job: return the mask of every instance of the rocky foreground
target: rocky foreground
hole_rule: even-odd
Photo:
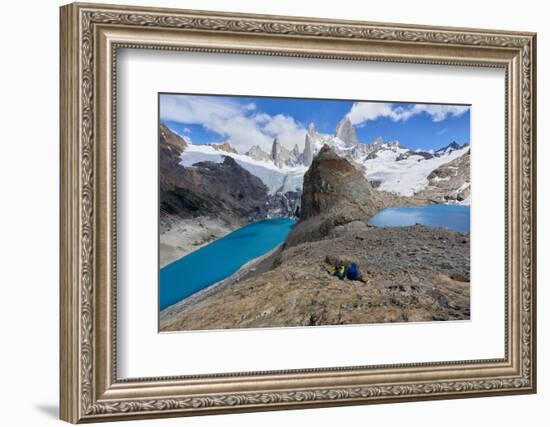
[[[470,318],[469,235],[446,230],[419,226],[400,228],[372,228],[361,222],[353,222],[334,230],[328,238],[291,247],[277,253],[272,261],[274,268],[238,282],[161,320],[161,331],[207,329],[274,327],[445,320],[465,320]],[[340,280],[328,272],[330,266],[326,261],[338,256],[345,256],[357,261],[367,282]]]
[[[368,217],[384,207],[424,204],[423,200],[394,196],[374,190],[364,177],[364,170],[333,152],[327,145],[315,158],[304,178],[301,218],[281,249],[249,271],[240,274],[238,281],[195,297],[192,304],[181,302],[161,312],[160,327],[161,331],[324,325],[420,321],[467,320],[470,316],[470,234],[422,226],[395,228],[375,228],[368,225]],[[341,281],[329,273],[336,259],[353,260],[358,264],[366,281]]]

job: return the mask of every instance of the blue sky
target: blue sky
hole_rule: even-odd
[[[159,94],[160,120],[180,134],[188,136],[194,144],[229,142],[240,152],[244,152],[254,145],[259,145],[266,151],[270,150],[272,139],[276,137],[290,149],[296,144],[302,149],[308,124],[313,122],[320,133],[333,134],[338,123],[346,115],[355,126],[360,143],[369,143],[378,137],[388,140],[399,140],[401,144],[411,149],[437,149],[455,141],[461,144],[470,141],[470,107],[461,105],[400,103],[286,98],[274,98]]]

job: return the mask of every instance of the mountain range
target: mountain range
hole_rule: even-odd
[[[334,135],[319,133],[313,123],[308,126],[302,152],[296,143],[291,149],[282,145],[278,138],[274,139],[269,153],[256,144],[244,153],[238,153],[229,143],[202,145],[193,145],[188,137],[187,146],[182,150],[181,165],[189,167],[201,161],[223,162],[224,156],[230,156],[241,166],[260,179],[268,188],[269,194],[285,193],[289,191],[301,191],[304,175],[314,158],[325,144],[338,155],[365,166],[365,176],[372,185],[379,190],[405,196],[412,196],[423,194],[435,202],[469,204],[469,187],[470,183],[469,168],[470,147],[468,143],[461,145],[453,141],[437,150],[412,150],[404,146],[398,141],[385,141],[380,137],[368,144],[359,142],[355,128],[346,116],[337,125]],[[464,158],[453,168],[443,166],[459,158]],[[438,169],[446,167],[445,171]]]

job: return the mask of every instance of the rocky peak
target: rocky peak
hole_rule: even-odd
[[[249,151],[245,154],[252,158],[256,160],[264,161],[268,161],[272,159],[271,158],[269,154],[263,150],[262,149],[259,145],[254,145],[256,146],[251,147]]]
[[[358,144],[358,139],[356,133],[356,131],[349,118],[346,116],[341,120],[337,126],[336,131],[336,137],[337,137],[346,143],[346,145],[350,147],[354,146]]]
[[[450,144],[437,150],[434,154],[438,157],[442,155],[450,153],[459,149],[462,148],[457,142],[453,141]]]
[[[280,168],[289,163],[292,163],[292,157],[291,152],[287,149],[279,142],[278,138],[274,138],[272,146],[271,154],[271,158],[276,166]]]
[[[229,143],[225,142],[226,143],[215,143],[207,144],[216,150],[234,154],[238,154],[237,152]]]
[[[307,131],[310,134],[314,134],[316,131],[315,125],[312,121],[308,126]]]
[[[395,149],[397,148],[401,149],[406,148],[402,146],[398,140],[392,140],[387,143],[388,147]]]
[[[183,138],[175,133],[162,123],[161,122],[159,129],[159,139],[160,144],[168,147],[173,148],[180,152],[184,151],[188,145],[188,142]]]
[[[371,145],[381,146],[384,142],[383,138],[380,136],[379,136],[372,141]]]
[[[304,151],[302,155],[302,160],[304,164],[304,165],[309,166],[313,160],[313,144],[311,140],[312,139],[312,135],[309,130],[309,127],[308,129],[308,133],[306,133],[306,141],[304,145]],[[312,123],[311,122],[310,127],[314,124]],[[314,130],[315,132],[315,128],[313,128]]]
[[[282,146],[276,137],[274,139],[272,144],[271,157],[276,166],[281,167],[282,167],[282,161],[281,156]]]

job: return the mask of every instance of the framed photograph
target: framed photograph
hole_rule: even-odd
[[[89,4],[72,4],[61,7],[61,241],[60,325],[61,419],[74,423],[85,422],[528,393],[536,392],[536,231],[535,132],[536,36],[531,33]]]

